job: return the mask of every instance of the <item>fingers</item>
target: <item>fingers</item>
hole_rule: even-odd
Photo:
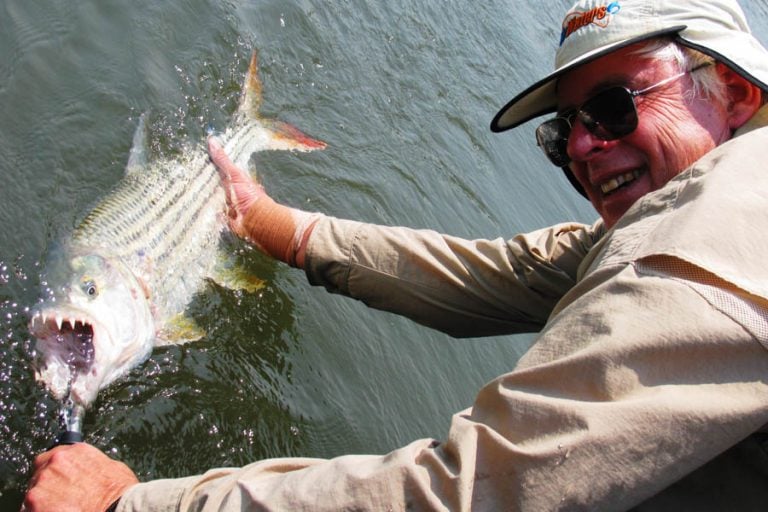
[[[67,446],[60,446],[42,454],[35,459],[35,470],[24,504],[24,510],[31,511],[55,510],[60,511],[72,510],[101,512],[138,481],[133,471],[121,462],[113,460],[96,448],[84,443],[78,443]]]
[[[212,162],[219,172],[226,192],[227,203],[229,207],[227,213],[230,220],[230,224],[233,228],[237,225],[237,221],[241,216],[238,207],[240,203],[236,182],[242,183],[241,171],[232,163],[225,151],[221,140],[217,137],[213,135],[207,138],[209,156]]]
[[[43,452],[35,457],[34,462],[34,467],[35,471],[37,471],[44,467],[48,462],[52,456],[56,448]]]
[[[209,156],[214,164],[218,168],[222,168],[221,163],[229,160],[223,148],[222,141],[216,135],[212,135],[207,138],[208,152]]]
[[[233,183],[247,182],[251,181],[250,176],[238,167],[231,161],[224,148],[221,140],[216,136],[210,136],[208,139],[208,153],[213,163],[217,168],[224,179]]]
[[[228,205],[237,209],[239,214],[244,214],[252,204],[266,193],[262,185],[252,178],[250,174],[232,162],[226,152],[220,139],[211,135],[208,139],[208,151],[212,162],[218,169],[228,196]]]

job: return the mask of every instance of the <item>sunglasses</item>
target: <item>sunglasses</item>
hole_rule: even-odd
[[[707,62],[690,70],[679,73],[640,90],[631,90],[625,87],[615,86],[603,90],[583,103],[579,108],[544,122],[535,130],[537,145],[541,147],[546,156],[555,166],[564,167],[571,161],[567,153],[568,140],[574,123],[578,119],[590,133],[599,139],[606,141],[615,140],[632,133],[638,126],[638,115],[634,99],[635,97],[647,94],[671,82],[712,64]]]

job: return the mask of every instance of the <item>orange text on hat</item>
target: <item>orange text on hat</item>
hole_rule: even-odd
[[[591,24],[603,27],[607,26],[610,19],[608,16],[614,14],[622,8],[617,0],[607,5],[598,6],[593,8],[588,11],[577,11],[568,13],[563,22],[563,28],[560,43],[562,46],[563,41],[577,30]]]

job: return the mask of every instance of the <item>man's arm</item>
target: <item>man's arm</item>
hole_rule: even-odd
[[[235,233],[273,257],[305,270],[311,283],[358,299],[375,308],[396,313],[455,336],[477,336],[537,331],[545,323],[554,305],[575,283],[580,263],[597,238],[591,227],[574,223],[555,226],[508,240],[465,240],[432,231],[383,226],[336,219],[287,207],[272,200],[260,184],[231,162],[216,138],[209,138],[209,155],[220,172],[228,197],[230,227]]]
[[[762,320],[752,316],[760,306],[734,290],[719,289],[718,294],[732,310],[724,311],[701,290],[700,284],[627,265],[620,269],[608,268],[592,273],[581,285],[580,296],[551,321],[519,369],[493,380],[480,391],[472,409],[456,414],[445,442],[423,439],[385,455],[345,456],[330,460],[288,458],[263,461],[240,469],[216,469],[199,476],[131,485],[135,477],[105,456],[93,457],[84,445],[55,449],[48,465],[41,459],[26,503],[42,511],[45,497],[64,503],[83,500],[80,510],[96,512],[124,488],[118,511],[337,510],[349,509],[480,510],[548,510],[557,509],[626,510],[651,497],[719,455],[768,423],[768,353],[742,319],[758,325]]]
[[[303,267],[306,244],[319,215],[288,207],[273,200],[267,193],[262,185],[254,180],[247,172],[234,164],[226,154],[220,140],[213,136],[208,139],[209,156],[219,172],[227,197],[229,224],[231,230],[237,235],[272,257],[296,267]]]
[[[382,226],[329,218],[318,220],[308,243],[305,268],[311,284],[324,286],[327,290],[356,298],[377,309],[393,312],[457,337],[470,337],[538,331],[544,325],[556,303],[576,284],[578,268],[592,243],[591,230],[580,224],[563,224],[506,240],[467,240],[426,230]]]
[[[582,295],[549,324],[522,368],[493,380],[479,392],[473,408],[455,415],[446,441],[420,440],[384,456],[347,456],[325,461],[313,459],[281,459],[264,461],[241,469],[220,469],[197,477],[140,484],[127,491],[119,510],[143,510],[174,495],[183,510],[342,510],[347,509],[436,510],[551,510],[556,509],[625,510],[656,494],[768,423],[768,353],[755,337],[737,321],[714,306],[686,281],[639,272],[631,265],[607,276],[597,272]]]

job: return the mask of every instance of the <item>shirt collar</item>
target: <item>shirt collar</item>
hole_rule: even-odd
[[[768,126],[768,104],[761,107],[746,123],[735,131],[734,136],[739,136],[761,127]]]

